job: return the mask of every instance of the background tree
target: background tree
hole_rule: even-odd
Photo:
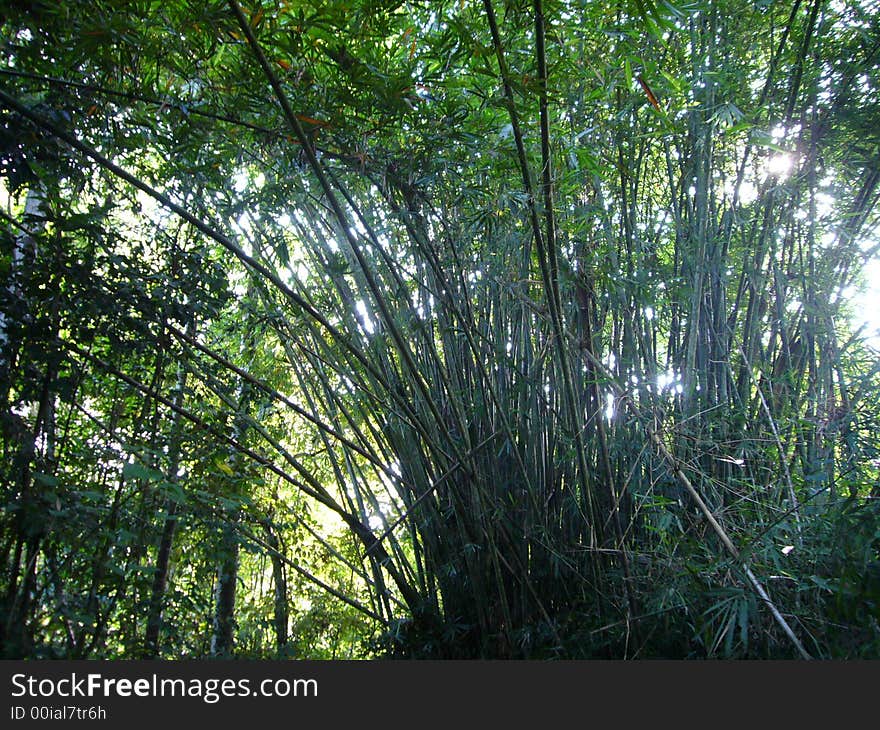
[[[856,330],[849,302],[876,250],[878,17],[872,2],[717,3],[449,2],[130,3],[125,11],[85,2],[12,4],[3,16],[0,155],[5,197],[0,369],[3,384],[2,643],[7,656],[740,657],[877,655],[877,354]]]

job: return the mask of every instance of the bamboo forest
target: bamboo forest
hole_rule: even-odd
[[[880,659],[880,4],[875,0],[136,0],[5,0],[0,7],[0,651],[6,659]]]

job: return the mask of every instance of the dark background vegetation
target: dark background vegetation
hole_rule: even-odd
[[[878,246],[876,205],[880,170],[880,14],[873,0],[731,0],[686,3],[555,1],[101,2],[4,2],[0,31],[0,646],[6,658],[246,657],[251,658],[876,658],[880,653],[880,361],[859,327],[852,299]]]

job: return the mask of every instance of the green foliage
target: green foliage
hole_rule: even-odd
[[[0,198],[0,639],[4,656],[55,657],[538,658],[878,656],[878,371],[876,352],[854,333],[846,298],[876,250],[878,15],[865,0],[833,4],[623,2],[619,3],[327,2],[137,2],[127,6],[87,1],[13,4],[0,15]]]

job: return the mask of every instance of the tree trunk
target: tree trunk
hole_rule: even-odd
[[[170,562],[177,522],[178,502],[168,499],[165,505],[166,514],[158,549],[149,605],[143,652],[144,658],[157,658],[160,653],[160,644],[159,640],[162,623],[163,604],[170,570]],[[168,481],[176,481],[180,458],[180,434],[182,417],[176,410],[173,417],[171,443],[169,450],[169,463],[167,477]],[[174,401],[177,406],[182,405],[186,380],[186,373],[181,367],[178,371],[178,378]]]
[[[274,591],[274,612],[273,621],[276,638],[276,650],[278,658],[286,658],[291,650],[288,646],[289,638],[288,634],[289,620],[288,587],[285,567],[281,552],[282,546],[268,518],[263,523],[267,543],[271,549],[270,558],[272,562]]]

